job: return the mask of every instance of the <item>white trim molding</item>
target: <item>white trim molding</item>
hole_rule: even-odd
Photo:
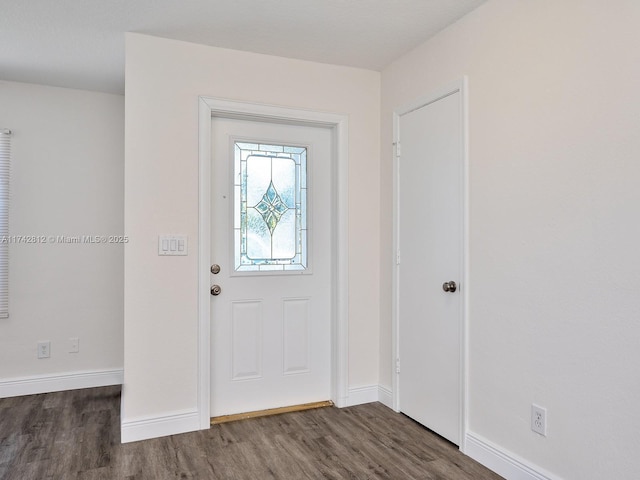
[[[508,480],[563,480],[562,478],[553,475],[545,471],[539,467],[531,464],[514,454],[490,442],[479,435],[469,432],[466,436],[464,453],[486,467]]]
[[[198,281],[199,285],[198,302],[199,307],[198,348],[198,401],[197,412],[200,430],[209,428],[210,416],[210,305],[209,287],[210,245],[211,188],[210,183],[212,152],[211,130],[213,117],[236,118],[329,127],[334,130],[334,165],[335,229],[333,243],[335,250],[333,270],[332,343],[332,400],[337,407],[345,407],[348,402],[348,205],[348,119],[347,115],[205,97],[199,97],[199,218]]]
[[[123,369],[117,369],[114,370],[84,371],[32,376],[0,380],[0,398],[46,393],[69,390],[107,386],[114,385],[121,385],[123,382]]]
[[[348,396],[347,401],[345,406],[354,406],[369,403],[375,402],[379,401],[379,389],[378,385],[370,385],[368,386],[352,387],[348,389]]]
[[[121,428],[121,442],[126,443],[165,436],[195,431],[200,429],[199,412],[195,411],[184,411],[158,417],[146,417],[127,421],[122,423]]]
[[[393,393],[391,389],[384,386],[378,385],[378,401],[389,408],[393,410]]]
[[[388,388],[377,384],[375,385],[371,385],[356,387],[350,387],[348,390],[348,397],[344,406],[353,406],[375,402],[379,402],[391,409],[392,409],[392,391]]]

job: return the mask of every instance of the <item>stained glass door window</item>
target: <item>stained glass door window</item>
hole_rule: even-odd
[[[307,147],[262,144],[235,141],[234,146],[234,254],[236,271],[298,271],[307,269]]]

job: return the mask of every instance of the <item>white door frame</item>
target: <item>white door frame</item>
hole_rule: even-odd
[[[468,338],[467,334],[468,320],[469,286],[469,267],[468,262],[469,254],[468,221],[469,217],[468,138],[467,77],[463,78],[425,96],[417,99],[401,108],[394,110],[393,115],[393,135],[394,147],[393,170],[393,240],[392,293],[392,370],[393,410],[398,412],[400,407],[398,360],[400,354],[399,347],[399,309],[398,298],[399,292],[398,269],[399,243],[398,239],[399,227],[399,165],[396,145],[397,146],[400,133],[400,116],[428,105],[457,92],[461,94],[461,123],[463,164],[462,168],[463,182],[462,216],[463,248],[461,261],[463,276],[460,282],[462,298],[462,307],[460,317],[460,383],[460,451],[465,452],[465,438],[467,421],[468,349]]]
[[[333,151],[333,176],[334,220],[332,246],[335,252],[332,273],[332,297],[331,398],[337,407],[346,407],[348,383],[348,116],[344,115],[199,96],[199,214],[198,257],[198,408],[201,429],[208,429],[210,425],[210,320],[210,282],[211,246],[210,242],[211,194],[210,176],[211,172],[212,151],[211,126],[213,117],[220,117],[271,121],[333,128],[334,132]]]

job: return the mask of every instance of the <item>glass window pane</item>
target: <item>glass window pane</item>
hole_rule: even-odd
[[[307,148],[295,146],[260,144],[256,142],[235,142],[234,147],[235,182],[234,197],[235,224],[234,247],[235,269],[239,271],[274,271],[305,270],[307,263],[306,220],[306,164]]]
[[[248,206],[254,206],[260,202],[271,181],[271,161],[270,157],[260,156],[250,156],[247,160],[247,174],[245,182],[247,193],[246,201]]]
[[[295,232],[296,228],[295,221],[295,210],[288,210],[281,218],[277,228],[274,231],[272,237],[273,241],[272,256],[279,259],[292,259],[296,253],[296,237]]]
[[[271,257],[271,244],[270,233],[261,215],[254,209],[249,208],[247,214],[247,225],[246,242],[247,248],[246,253],[248,258],[257,260],[269,258]]]
[[[274,154],[276,153],[283,152],[284,147],[283,146],[273,145],[265,145],[261,144],[260,146],[259,144],[259,150],[262,151]]]

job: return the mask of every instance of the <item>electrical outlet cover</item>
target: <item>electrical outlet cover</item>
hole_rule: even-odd
[[[43,341],[37,343],[37,358],[40,359],[46,358],[50,358],[50,341]]]
[[[542,407],[532,404],[531,413],[531,430],[543,436],[546,436],[546,409]]]

